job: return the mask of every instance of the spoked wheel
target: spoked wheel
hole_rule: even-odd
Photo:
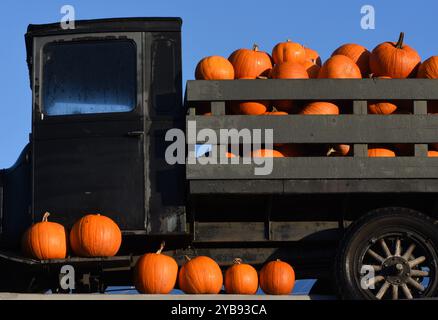
[[[362,259],[361,271],[369,270],[375,275],[369,278],[365,284],[368,288],[368,293],[372,295],[377,299],[391,299],[396,300],[402,298],[409,299],[427,297],[431,288],[431,279],[434,279],[436,275],[436,261],[434,261],[434,256],[436,248],[431,247],[424,238],[416,239],[414,235],[398,233],[390,233],[384,235],[378,239],[373,239],[365,249],[362,255]]]
[[[438,228],[434,225],[434,221],[421,213],[405,208],[383,208],[371,212],[352,224],[345,235],[337,255],[335,267],[338,293],[342,299],[411,299],[437,296],[438,291]]]

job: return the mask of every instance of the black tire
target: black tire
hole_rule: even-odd
[[[348,228],[340,245],[335,262],[335,273],[336,287],[339,298],[344,299],[403,299],[420,298],[436,296],[438,292],[438,229],[433,219],[419,212],[407,208],[391,207],[373,210],[356,221]],[[376,273],[371,282],[377,281],[374,287],[362,288],[364,278],[360,272],[364,268]],[[416,263],[424,259],[424,262]],[[412,279],[419,283],[413,283]]]

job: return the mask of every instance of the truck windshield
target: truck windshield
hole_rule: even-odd
[[[49,43],[44,47],[43,56],[43,82],[42,93],[44,114],[51,116],[62,115],[125,112],[131,111],[135,108],[137,87],[136,46],[134,42],[129,40],[112,40],[110,41],[95,41],[60,43]]]

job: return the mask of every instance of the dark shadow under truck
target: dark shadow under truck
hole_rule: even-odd
[[[103,291],[107,285],[132,285],[132,268],[139,254],[156,249],[162,240],[166,240],[167,250],[181,265],[184,255],[209,255],[225,268],[237,256],[258,268],[267,261],[279,258],[292,264],[299,278],[317,278],[320,289],[335,287],[340,297],[366,299],[416,298],[437,295],[438,230],[437,226],[438,160],[427,157],[428,143],[438,142],[438,116],[427,115],[428,101],[438,100],[438,84],[436,80],[249,80],[223,81],[188,81],[186,89],[186,102],[182,102],[181,51],[181,20],[177,18],[131,18],[76,22],[75,30],[62,30],[58,24],[29,26],[26,36],[27,55],[32,93],[32,131],[29,142],[14,167],[0,171],[0,276],[0,290],[11,292],[43,292],[49,289],[59,293],[59,270],[64,265],[74,265],[77,278],[76,292]],[[165,133],[172,128],[185,129],[188,120],[196,120],[197,128],[274,129],[274,143],[321,144],[347,143],[354,146],[353,155],[348,157],[295,157],[274,159],[273,172],[267,176],[254,176],[254,165],[202,165],[198,164],[168,165],[163,157],[166,149]],[[103,213],[116,221],[123,231],[123,244],[118,256],[111,258],[86,258],[70,257],[64,260],[36,261],[20,255],[20,238],[25,229],[42,218],[45,211],[52,212],[51,219],[69,227],[85,213]],[[226,102],[236,100],[334,100],[351,104],[351,113],[337,116],[248,116],[226,115]],[[414,114],[381,116],[367,115],[367,100],[410,100]],[[413,144],[413,156],[390,158],[367,158],[367,144]],[[195,106],[211,102],[213,116],[196,116]],[[365,276],[374,273],[375,289],[361,289],[362,272]]]

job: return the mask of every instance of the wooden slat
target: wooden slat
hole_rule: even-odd
[[[235,129],[239,130],[246,129],[252,130],[259,129],[273,129],[274,142],[279,143],[403,143],[431,143],[438,142],[438,116],[434,115],[359,115],[317,116],[296,115],[280,116],[255,116],[230,115],[226,116],[204,116],[188,117],[187,121],[196,121],[196,131],[206,128],[214,130],[219,138],[220,129]]]
[[[262,222],[195,222],[195,241],[202,242],[219,242],[242,241],[250,242],[251,241],[265,241],[265,224]],[[270,221],[271,230],[270,234],[271,238],[268,240],[275,241],[299,241],[312,236],[317,236],[325,238],[327,240],[333,240],[334,235],[331,233],[325,236],[321,232],[338,228],[338,222],[334,221],[316,221],[312,223],[307,221],[303,222],[299,221]]]
[[[195,195],[226,194],[258,194],[262,195],[271,194],[310,194],[308,193],[319,194],[357,193],[438,193],[438,179],[335,179],[312,179],[258,180],[192,180],[189,182],[190,188],[190,194]]]
[[[427,101],[420,100],[418,101],[414,101],[413,108],[414,106],[414,114],[419,115],[427,115]],[[415,156],[420,157],[427,157],[428,155],[428,145],[424,143],[422,144],[415,144],[414,153],[415,151]]]
[[[187,81],[187,102],[202,101],[252,100],[300,99],[304,100],[327,99],[359,100],[382,99],[404,99],[427,100],[438,100],[438,80],[433,79],[322,79],[272,79],[268,80],[233,80],[211,81]]]
[[[384,158],[367,158],[345,157],[322,158],[318,157],[293,157],[289,158],[278,158],[270,159],[272,162],[272,172],[268,175],[255,175],[255,169],[267,166],[269,170],[269,162],[261,165],[251,164],[230,164],[224,165],[218,164],[198,165],[187,165],[186,171],[187,179],[192,180],[250,179],[365,179],[421,179],[426,178],[433,179],[438,179],[438,158],[408,157]]]

